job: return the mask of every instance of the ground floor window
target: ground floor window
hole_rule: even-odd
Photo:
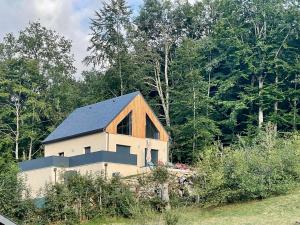
[[[150,158],[150,162],[154,164],[155,165],[159,164],[158,163],[158,150],[155,149],[151,149],[150,151],[150,155],[148,155],[149,153],[148,154],[147,149],[145,149],[145,166],[148,166],[147,163],[149,160]]]

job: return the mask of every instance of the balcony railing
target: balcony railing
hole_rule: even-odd
[[[107,151],[97,151],[86,154],[73,156],[69,157],[59,156],[50,156],[42,158],[20,162],[19,165],[21,171],[27,171],[31,170],[44,168],[49,167],[55,167],[68,168],[85,165],[103,162],[117,163],[124,164],[133,165],[137,165],[137,155],[131,154],[127,151],[119,151],[115,152]]]

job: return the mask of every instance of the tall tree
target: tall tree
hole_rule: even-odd
[[[172,127],[173,141],[173,159],[183,162],[194,162],[197,158],[197,156],[201,150],[212,142],[215,136],[219,134],[219,130],[215,121],[212,120],[211,113],[213,106],[211,99],[207,92],[210,84],[205,75],[206,71],[202,68],[199,55],[203,49],[207,47],[207,42],[204,40],[196,41],[187,39],[183,43],[177,50],[176,56],[172,62],[171,69],[174,74],[174,87],[172,91],[172,98],[173,106],[171,112],[174,123]]]
[[[48,133],[76,104],[76,94],[75,81],[72,76],[75,71],[73,64],[73,58],[70,52],[71,44],[70,42],[53,31],[43,27],[38,23],[30,23],[28,27],[21,31],[16,37],[9,33],[0,45],[0,80],[1,84],[0,89],[0,103],[2,107],[0,111],[0,124],[1,136],[13,150],[16,158],[18,160],[23,152],[23,159],[29,159],[42,149],[40,142]]]
[[[91,27],[92,35],[90,41],[90,45],[87,50],[90,51],[90,55],[86,57],[84,61],[88,64],[92,64],[95,66],[100,65],[102,69],[106,69],[110,66],[115,65],[117,68],[117,72],[119,79],[119,92],[122,96],[125,91],[122,63],[123,59],[128,53],[128,47],[129,49],[127,38],[129,30],[131,25],[130,21],[131,11],[126,4],[125,0],[109,0],[108,2],[104,2],[102,8],[97,11],[95,18],[91,20]]]
[[[176,39],[176,29],[172,12],[172,3],[169,1],[146,0],[141,10],[139,15],[136,19],[136,23],[140,32],[137,33],[142,37],[146,47],[153,57],[151,60],[153,65],[154,76],[149,76],[148,84],[154,87],[158,94],[162,106],[165,123],[169,129],[171,125],[170,114],[170,78],[169,67],[171,54],[171,50],[175,43]]]

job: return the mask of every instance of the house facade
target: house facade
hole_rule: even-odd
[[[90,173],[99,174],[110,177],[117,174],[121,176],[126,176],[141,173],[146,171],[149,164],[155,164],[159,162],[166,163],[168,160],[168,142],[169,138],[168,134],[139,91],[80,108],[72,112],[44,141],[44,157],[32,160],[21,162],[20,165],[21,173],[28,185],[31,189],[34,196],[38,195],[40,189],[44,187],[46,183],[53,183],[63,181],[63,175],[69,172],[78,172],[82,174]]]

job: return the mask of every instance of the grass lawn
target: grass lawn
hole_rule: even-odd
[[[296,224],[296,220],[300,223],[300,190],[287,195],[275,197],[260,201],[254,201],[246,203],[228,205],[212,209],[186,208],[182,208],[175,210],[175,213],[179,215],[180,217],[178,225],[214,225],[230,225],[234,224],[251,225],[275,225]],[[139,221],[120,219],[95,220],[83,225],[113,224],[118,225],[126,224],[157,225],[163,225],[162,216],[157,215],[150,219],[144,219],[143,221]]]

